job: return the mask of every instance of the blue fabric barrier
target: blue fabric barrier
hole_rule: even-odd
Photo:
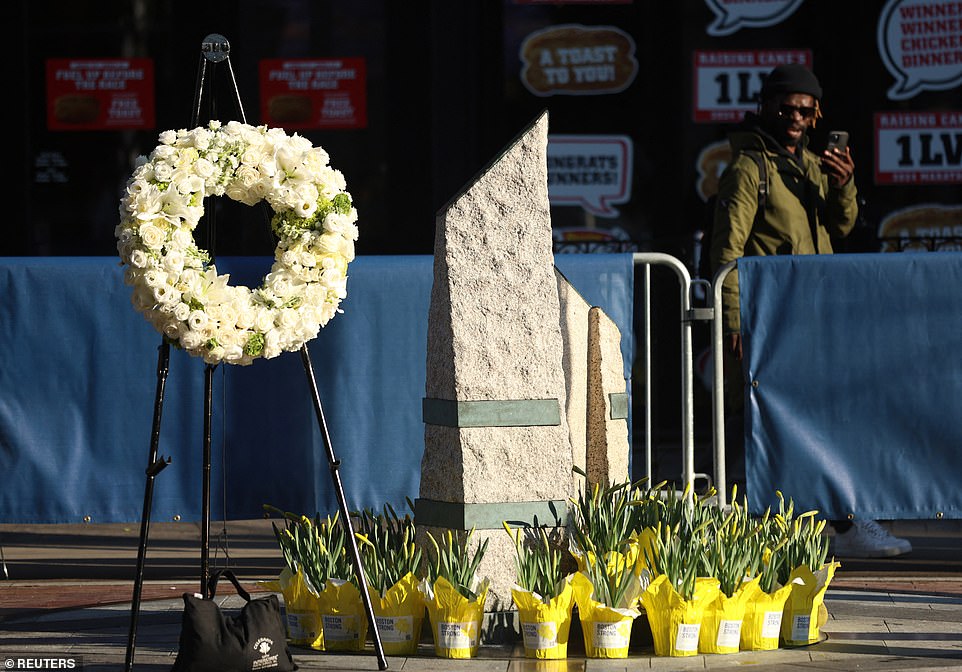
[[[16,523],[125,522],[140,521],[157,380],[156,369],[160,336],[133,308],[116,258],[0,258],[0,522]],[[424,430],[420,409],[425,387],[427,317],[433,274],[432,256],[359,257],[352,263],[343,311],[308,345],[324,410],[349,506],[380,508],[385,502],[405,510],[404,497],[417,497]],[[243,367],[220,366],[214,369],[212,433],[212,517],[234,519],[260,517],[264,503],[300,513],[333,512],[337,509],[326,453],[315,417],[308,380],[298,352]],[[172,349],[158,452],[173,461],[156,479],[152,520],[198,520],[201,512],[204,385],[204,362]],[[632,324],[633,268],[631,254],[558,255],[555,264],[590,304],[601,306],[620,328],[627,380],[634,351]],[[231,273],[232,284],[257,285],[271,263],[269,258],[218,258],[218,270]]]
[[[816,508],[824,518],[917,519],[962,516],[962,303],[962,253],[919,253],[745,258],[738,261],[746,385],[746,475],[750,510],[757,512],[776,505],[775,490],[795,500],[797,512]]]

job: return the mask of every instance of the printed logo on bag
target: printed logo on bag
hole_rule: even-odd
[[[522,622],[521,625],[525,647],[532,650],[536,650],[551,649],[558,646],[558,640],[557,623],[549,621],[547,622]]]
[[[413,639],[414,621],[413,616],[397,616],[393,617],[385,616],[377,616],[375,619],[380,637],[382,642],[397,643],[409,642]]]
[[[716,641],[717,648],[736,648],[739,646],[742,621],[734,620],[720,620]]]
[[[595,621],[594,644],[596,648],[613,649],[621,649],[629,646],[631,625],[630,621],[607,622]]]
[[[452,649],[465,649],[472,648],[477,645],[478,637],[478,623],[473,622],[439,622],[437,625],[438,644],[443,648]]]
[[[768,639],[777,638],[780,633],[781,624],[783,613],[782,611],[770,611],[765,613],[765,619],[762,627],[761,634],[762,638]]]
[[[345,616],[340,615],[322,614],[322,628],[326,642],[351,642],[359,639],[359,624],[358,617],[349,615]]]
[[[689,624],[679,623],[674,648],[679,652],[688,652],[697,651],[700,628],[701,624]]]
[[[253,661],[251,670],[261,670],[278,667],[278,654],[271,655],[270,653],[274,645],[273,639],[262,637],[255,641],[252,648],[262,656]]]
[[[810,639],[811,617],[809,614],[799,615],[793,615],[792,628],[792,641],[807,641]]]

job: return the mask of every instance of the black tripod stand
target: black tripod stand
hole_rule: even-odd
[[[165,339],[159,347],[155,401],[147,468],[139,547],[131,608],[131,616],[125,664],[126,672],[132,669],[136,646],[137,627],[142,595],[144,573],[155,478],[172,460],[158,456],[160,431],[166,381],[169,369],[170,345]],[[301,356],[310,387],[315,412],[327,454],[332,479],[355,570],[359,580],[361,596],[370,627],[379,669],[384,671],[388,666],[381,642],[348,508],[339,473],[341,462],[335,455],[328,431],[308,349],[306,344],[301,347]],[[206,365],[205,372],[204,434],[202,475],[201,564],[200,592],[205,598],[209,597],[208,581],[210,577],[209,556],[210,514],[211,430],[214,365]],[[230,76],[241,122],[246,123],[243,107],[229,57],[230,45],[225,37],[212,33],[202,41],[196,84],[191,129],[199,124],[202,97],[206,86],[211,87],[217,64],[224,63]],[[208,225],[207,246],[213,260],[213,243],[215,239],[215,210],[205,209]],[[213,95],[208,91],[208,117],[214,119]],[[211,78],[207,78],[208,63],[211,69]]]

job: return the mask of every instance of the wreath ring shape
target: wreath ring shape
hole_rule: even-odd
[[[347,267],[354,257],[354,242],[358,239],[357,216],[342,174],[330,166],[328,154],[297,134],[289,136],[281,129],[212,120],[207,127],[163,132],[150,156],[140,157],[120,200],[120,222],[115,231],[125,284],[133,288],[132,304],[170,343],[211,364],[226,363],[249,366],[256,358],[272,358],[286,351],[296,351],[313,338],[339,310],[339,302],[346,297]],[[197,246],[192,234],[204,212],[204,198],[223,195],[250,206],[265,200],[274,212],[270,223],[277,240],[272,268],[258,288],[229,285],[229,274],[219,275],[207,251]]]

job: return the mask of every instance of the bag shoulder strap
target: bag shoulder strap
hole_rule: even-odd
[[[756,150],[743,150],[743,153],[747,155],[754,160],[758,168],[759,173],[758,196],[758,205],[756,213],[757,220],[764,212],[766,206],[768,193],[769,189],[767,167],[767,163],[762,153]]]
[[[228,569],[223,569],[217,571],[211,575],[208,581],[208,588],[209,598],[214,599],[218,582],[222,578],[228,579],[233,585],[240,596],[247,602],[251,601],[250,595],[240,584],[238,580],[232,571]]]

